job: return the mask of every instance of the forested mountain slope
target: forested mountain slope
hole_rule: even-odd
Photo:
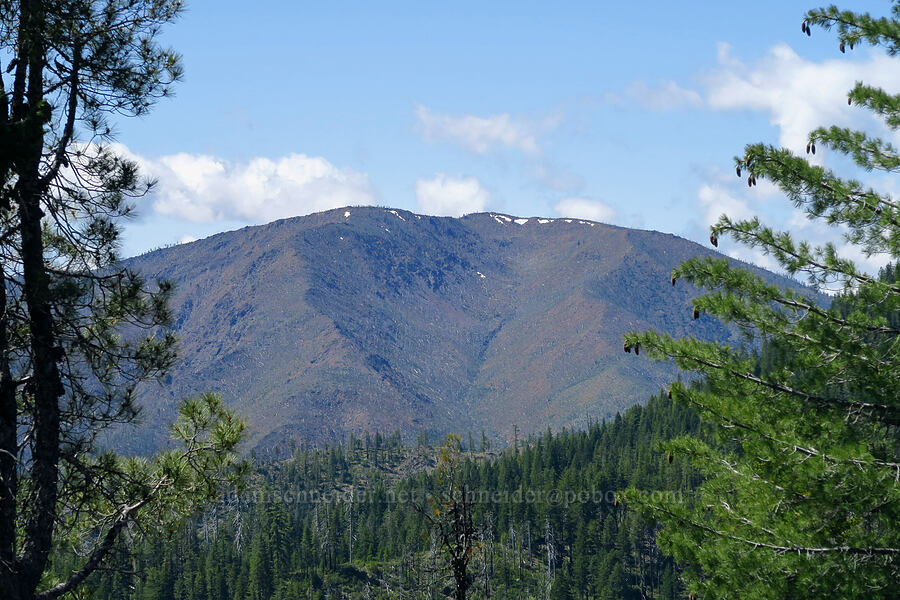
[[[443,486],[434,471],[428,469],[435,448],[402,445],[400,435],[379,436],[318,450],[300,449],[291,460],[259,465],[249,489],[208,512],[168,539],[141,546],[138,559],[90,580],[91,595],[98,600],[167,600],[174,597],[204,600],[319,598],[444,598],[450,585],[446,562],[428,524],[415,505]],[[630,485],[682,494],[699,481],[680,456],[670,461],[657,450],[657,443],[680,434],[701,432],[696,416],[660,395],[606,423],[595,423],[585,431],[537,435],[495,456],[481,452],[481,440],[465,441],[461,475],[475,495],[474,518],[478,541],[470,566],[474,599],[546,597],[548,587],[552,598],[684,598],[675,564],[655,547],[655,528],[615,501],[615,492]],[[402,474],[409,464],[418,464],[419,472]]]
[[[289,442],[338,440],[367,431],[472,431],[509,441],[515,429],[526,434],[546,428],[580,427],[647,399],[675,375],[670,366],[632,360],[622,352],[622,333],[653,328],[680,335],[734,339],[727,330],[708,318],[691,319],[692,287],[669,285],[670,270],[684,259],[712,251],[675,236],[570,219],[517,218],[493,213],[469,215],[460,219],[422,216],[403,211],[369,207],[341,209],[216,235],[196,242],[160,250],[132,259],[129,265],[151,277],[168,278],[177,284],[173,305],[181,348],[180,362],[161,386],[149,386],[143,392],[145,427],[120,435],[117,446],[143,452],[167,443],[166,427],[179,398],[207,391],[220,392],[250,423],[251,446],[286,448]]]

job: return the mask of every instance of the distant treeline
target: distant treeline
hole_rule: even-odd
[[[435,536],[420,511],[427,496],[441,485],[432,469],[435,448],[404,445],[399,435],[375,436],[368,442],[356,438],[342,445],[316,450],[301,449],[288,461],[259,465],[250,488],[197,518],[170,538],[141,543],[137,558],[92,578],[91,595],[98,600],[259,600],[303,598],[440,598],[449,592],[449,575]],[[656,549],[654,527],[616,503],[615,492],[630,485],[679,493],[696,485],[698,476],[677,457],[671,462],[655,448],[658,441],[700,430],[697,416],[660,396],[585,431],[549,433],[525,440],[493,457],[481,452],[466,453],[458,468],[471,493],[478,539],[471,565],[475,598],[674,598],[682,596],[675,565]]]

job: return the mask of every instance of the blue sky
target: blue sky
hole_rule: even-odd
[[[870,127],[874,122],[844,102],[845,93],[857,78],[900,90],[900,63],[868,48],[841,55],[831,34],[816,30],[810,39],[799,30],[804,10],[815,5],[790,1],[639,3],[575,2],[256,2],[194,0],[163,38],[183,54],[186,74],[173,99],[162,102],[146,117],[118,122],[118,140],[160,183],[154,196],[139,201],[139,217],[126,227],[123,251],[125,255],[250,224],[351,204],[374,204],[450,216],[484,209],[525,216],[573,216],[668,232],[705,242],[708,224],[723,212],[792,224],[810,236],[828,234],[803,223],[773,188],[763,185],[748,191],[733,174],[732,159],[750,141],[769,141],[801,150],[808,128],[834,122]],[[886,14],[889,2],[854,2],[852,8]],[[765,258],[726,246],[726,250],[765,264]]]

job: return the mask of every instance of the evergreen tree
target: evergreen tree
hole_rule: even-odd
[[[662,395],[651,399],[646,406],[635,406],[613,424],[593,425],[589,431],[526,439],[518,455],[510,448],[491,459],[461,453],[456,437],[441,462],[452,467],[421,471],[396,479],[396,468],[421,450],[412,446],[392,464],[353,464],[351,481],[367,483],[367,492],[351,498],[346,486],[338,497],[312,502],[272,502],[286,491],[312,490],[333,491],[335,484],[303,470],[303,465],[326,464],[333,449],[304,450],[287,461],[261,464],[250,482],[255,492],[215,508],[187,524],[172,541],[160,536],[139,544],[133,560],[125,543],[106,568],[85,581],[85,592],[96,600],[170,599],[245,600],[251,597],[285,598],[338,596],[384,598],[389,594],[437,598],[452,592],[451,554],[466,558],[466,537],[470,543],[464,580],[469,599],[536,597],[581,597],[683,597],[672,559],[662,557],[650,543],[655,531],[649,523],[613,504],[611,496],[595,492],[609,490],[612,481],[640,481],[659,488],[694,485],[694,479],[685,470],[687,461],[629,461],[634,448],[648,448],[661,440],[697,429],[697,419]],[[59,554],[52,573],[66,573],[79,559],[68,554]],[[553,542],[553,583],[548,589],[547,530]],[[533,464],[542,465],[540,487],[530,487],[529,478]],[[451,552],[437,532],[442,525],[449,534]],[[471,502],[465,502],[464,488],[472,491]],[[553,501],[551,491],[566,491]],[[421,515],[427,506],[432,523]],[[354,539],[351,564],[349,550],[351,535]]]
[[[167,333],[169,284],[151,284],[117,262],[118,232],[116,221],[132,212],[130,200],[149,191],[133,162],[114,154],[106,115],[143,115],[157,97],[165,96],[181,71],[177,55],[156,43],[161,27],[175,18],[183,4],[178,0],[10,0],[0,2],[0,62],[0,122],[0,597],[18,600],[37,598],[50,600],[75,589],[112,553],[120,533],[140,520],[166,528],[198,502],[211,497],[233,464],[232,450],[241,436],[241,426],[212,395],[184,405],[173,434],[186,444],[155,461],[129,460],[97,451],[97,437],[114,425],[132,422],[138,414],[134,393],[139,382],[161,376],[174,360],[174,338]],[[77,548],[86,557],[55,581],[42,581],[54,548]]]
[[[249,576],[247,596],[248,600],[268,600],[272,594],[273,582],[273,575],[270,560],[270,545],[264,534],[256,534],[254,538],[249,559]]]
[[[665,444],[668,457],[687,456],[706,476],[699,492],[675,502],[631,490],[626,498],[664,524],[658,543],[683,564],[691,592],[709,598],[893,598],[900,580],[900,437],[900,330],[895,319],[900,307],[900,288],[895,281],[866,274],[831,244],[816,246],[766,226],[758,220],[735,221],[724,216],[712,227],[711,244],[724,235],[770,254],[791,274],[806,274],[812,284],[825,288],[839,284],[848,296],[829,306],[814,295],[780,288],[723,260],[707,258],[689,260],[674,271],[672,283],[681,278],[709,291],[695,302],[695,317],[705,313],[737,326],[770,354],[759,363],[751,352],[693,339],[675,339],[652,332],[626,335],[626,350],[644,350],[655,359],[672,359],[683,369],[704,375],[702,386],[672,385],[675,401],[694,407],[705,421],[718,425],[719,444],[708,444],[689,436]],[[811,219],[844,229],[847,241],[864,254],[900,258],[900,207],[892,197],[783,149],[754,143],[736,161],[736,171],[752,186],[763,177],[774,183]],[[808,12],[801,28],[809,36],[813,27],[837,30],[839,50],[844,53],[862,44],[884,47],[890,54],[900,53],[900,2],[894,2],[893,18],[876,18],[831,7]],[[809,133],[808,154],[825,149],[847,156],[865,171],[893,172],[900,168],[900,155],[892,144],[862,132],[830,126]],[[874,112],[892,132],[900,128],[900,96],[858,82],[848,96],[848,103]]]

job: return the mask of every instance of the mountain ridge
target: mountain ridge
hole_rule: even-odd
[[[177,283],[172,305],[181,346],[180,360],[163,385],[143,389],[144,425],[117,436],[116,443],[139,453],[166,445],[165,427],[180,397],[215,390],[250,421],[250,446],[268,448],[296,441],[328,441],[367,431],[485,431],[492,437],[509,438],[514,427],[526,433],[546,428],[579,427],[644,400],[675,376],[674,367],[633,358],[621,352],[621,335],[627,331],[655,328],[677,335],[736,340],[733,333],[705,315],[695,322],[690,316],[691,300],[698,292],[686,284],[673,287],[668,283],[671,268],[692,255],[717,253],[671,234],[642,231],[580,219],[523,218],[496,212],[478,213],[460,218],[426,216],[392,208],[348,207],[218,234],[186,244],[153,251],[126,261],[130,267]]]

